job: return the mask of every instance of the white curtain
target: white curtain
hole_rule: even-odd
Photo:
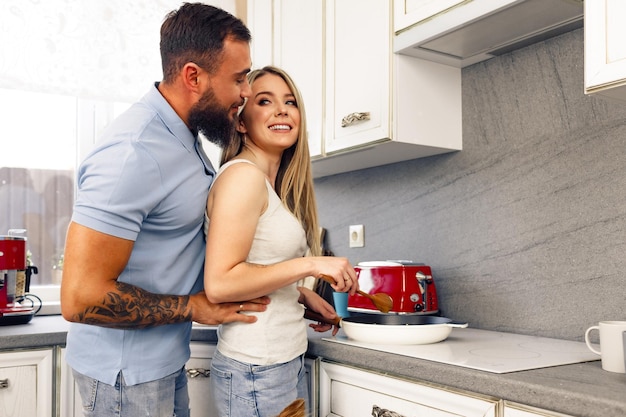
[[[153,82],[162,78],[159,50],[159,34],[161,23],[168,12],[177,8],[182,4],[182,0],[0,0],[0,88],[53,93],[103,100],[120,101],[133,101],[142,96]],[[218,1],[209,2],[236,14],[235,1]]]

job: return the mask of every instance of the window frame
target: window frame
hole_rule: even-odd
[[[105,127],[122,111],[131,104],[129,103],[115,102],[82,98],[77,98],[76,105],[76,159],[74,165],[76,171],[80,163],[93,148],[98,138]],[[39,284],[31,283],[29,293],[35,295],[42,300],[42,308],[37,315],[52,315],[61,314],[60,303],[60,284]]]

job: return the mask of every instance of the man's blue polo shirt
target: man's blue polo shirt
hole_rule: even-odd
[[[77,176],[77,195],[72,221],[104,233],[134,241],[134,247],[128,263],[118,280],[154,293],[184,295],[200,291],[203,286],[203,269],[205,253],[203,223],[208,191],[215,171],[203,153],[200,157],[195,147],[197,139],[154,86],[150,91],[109,126],[94,149],[81,164]],[[128,386],[158,379],[181,369],[189,358],[191,322],[163,325],[137,330],[122,330],[72,323],[67,339],[66,361],[78,372],[113,385],[120,370]]]

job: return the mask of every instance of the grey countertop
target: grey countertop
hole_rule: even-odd
[[[602,370],[600,361],[499,374],[476,370],[398,355],[321,340],[321,337],[309,337],[309,355],[382,373],[455,388],[544,409],[577,416],[594,417],[609,417],[626,416],[626,374],[617,374]]]
[[[321,357],[327,360],[346,364],[382,373],[464,390],[576,416],[603,417],[626,416],[626,374],[618,374],[602,371],[600,361],[500,374],[480,371],[345,345],[321,340],[329,334],[310,333],[308,354],[313,357]],[[58,345],[64,345],[69,324],[59,316],[41,316],[24,325],[10,326],[0,326],[0,351]],[[215,327],[195,325],[192,331],[192,341],[217,342]]]
[[[71,324],[58,315],[51,316],[37,316],[28,324],[20,325],[0,326],[0,351],[27,348],[47,347],[57,345],[65,345],[67,331],[68,331]],[[194,325],[192,332],[192,340],[217,343],[216,327],[212,326]]]

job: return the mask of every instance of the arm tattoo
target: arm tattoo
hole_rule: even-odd
[[[192,314],[188,296],[164,295],[151,293],[141,288],[117,281],[116,285],[117,291],[106,294],[101,303],[88,308],[83,312],[76,315],[76,321],[82,323],[122,329],[139,329],[159,325],[191,321]]]

